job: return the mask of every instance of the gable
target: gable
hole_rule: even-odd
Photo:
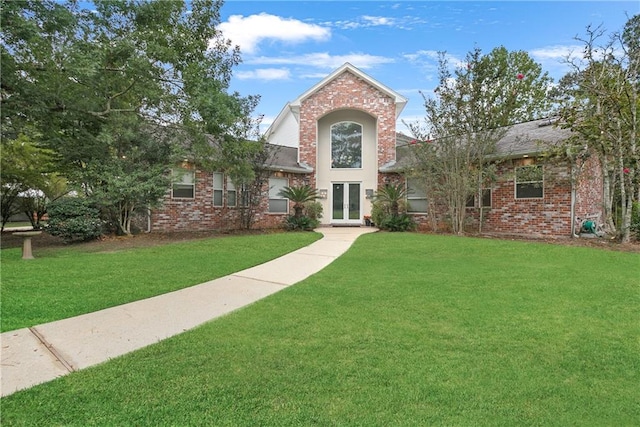
[[[372,91],[378,92],[379,94],[389,98],[395,105],[395,118],[397,119],[406,105],[408,100],[403,96],[364,73],[349,63],[345,63],[344,65],[336,70],[324,79],[315,85],[289,104],[294,115],[299,113],[302,103],[322,91],[326,91],[328,86],[334,86],[341,81],[351,78],[357,80],[357,85],[361,88],[367,87]],[[341,108],[348,108],[348,105]]]

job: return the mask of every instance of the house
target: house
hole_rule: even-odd
[[[355,226],[364,224],[364,217],[371,214],[371,202],[376,190],[390,180],[404,179],[403,174],[410,162],[408,137],[396,132],[396,121],[408,101],[405,97],[347,63],[333,72],[283,108],[264,136],[272,147],[277,147],[268,165],[271,174],[263,190],[263,197],[255,212],[255,228],[279,227],[291,209],[289,202],[277,195],[282,187],[308,184],[318,189],[323,210],[322,225]],[[498,144],[499,164],[499,177],[482,198],[484,231],[555,236],[572,236],[575,216],[599,213],[602,205],[602,179],[598,176],[595,160],[589,158],[578,173],[568,164],[542,162],[545,144],[556,142],[568,136],[566,131],[540,120],[513,126]],[[152,211],[150,218],[150,230],[161,231],[227,229],[238,228],[243,195],[223,173],[208,172],[186,165],[166,197],[162,208]],[[410,191],[409,212],[424,229],[427,225],[426,200],[429,195]],[[478,219],[476,212],[479,201],[469,205],[470,217]],[[407,185],[412,186],[411,179],[406,179]]]

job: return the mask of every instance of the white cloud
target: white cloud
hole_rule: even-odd
[[[420,50],[413,53],[404,54],[403,57],[406,59],[412,64],[420,68],[423,74],[422,78],[426,81],[433,82],[438,80],[439,52],[434,50]],[[464,67],[467,63],[463,60],[454,55],[445,52],[445,58],[451,68],[457,68]]]
[[[581,54],[582,50],[582,47],[577,45],[555,45],[557,46],[552,46],[534,49],[529,52],[531,56],[535,59],[539,61],[543,61],[554,60],[560,61],[573,56],[577,53]]]
[[[231,15],[227,21],[220,24],[219,28],[225,38],[231,40],[233,45],[239,45],[243,54],[252,54],[258,51],[259,44],[265,40],[280,41],[288,43],[300,43],[309,40],[324,41],[329,39],[331,35],[330,29],[318,25],[305,23],[299,20],[262,13],[257,15],[244,16],[240,15]]]
[[[341,29],[352,30],[363,28],[378,27],[382,26],[393,27],[400,29],[408,30],[415,25],[425,23],[424,17],[406,16],[400,18],[364,15],[353,20],[326,21],[322,24],[328,27],[333,27]]]
[[[395,62],[392,58],[359,53],[354,53],[343,55],[332,55],[326,52],[320,52],[288,57],[257,57],[246,60],[244,64],[275,65],[290,65],[309,66],[327,69],[335,69],[348,62],[358,68],[365,69],[369,69],[378,65]]]
[[[362,18],[364,22],[373,26],[391,26],[395,25],[395,19],[391,18],[375,16],[363,16]]]
[[[404,57],[413,63],[426,65],[433,66],[437,67],[439,58],[439,52],[434,50],[422,50],[409,54],[405,54]],[[452,54],[446,53],[444,53],[445,58],[451,66],[456,67],[462,67],[465,65],[465,61]]]
[[[346,29],[350,30],[362,28],[382,26],[397,26],[397,20],[393,18],[384,17],[380,16],[371,16],[365,15],[355,20],[346,20],[330,22],[325,22],[324,25],[335,27],[342,29]]]
[[[250,79],[270,81],[275,80],[288,80],[291,75],[289,69],[283,68],[266,68],[262,69],[258,69],[249,71],[239,71],[234,76],[241,80],[246,80]]]
[[[554,45],[556,46],[551,46],[534,49],[529,51],[529,55],[537,62],[541,65],[543,70],[548,71],[551,76],[555,79],[558,79],[568,72],[569,72],[571,68],[567,61],[567,60],[580,62],[583,52],[583,47],[578,45]]]

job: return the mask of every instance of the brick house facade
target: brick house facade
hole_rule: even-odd
[[[276,186],[309,184],[318,189],[323,210],[322,225],[362,225],[371,211],[372,194],[386,182],[404,180],[402,171],[409,166],[410,156],[406,155],[409,138],[396,132],[396,121],[407,102],[406,98],[350,65],[345,64],[293,101],[288,103],[264,135],[272,147],[281,147],[270,163],[271,176],[262,189],[263,196],[255,210],[255,229],[280,227],[292,208],[284,209],[283,201],[273,199]],[[488,232],[550,236],[571,236],[575,217],[601,213],[602,199],[602,180],[596,160],[588,159],[579,169],[562,162],[543,162],[541,156],[545,143],[554,143],[567,137],[567,132],[542,120],[513,126],[498,145],[501,156],[496,180],[487,191],[487,202],[483,211],[483,230]],[[168,191],[162,207],[153,211],[148,219],[151,231],[234,229],[240,226],[239,192],[219,174],[193,169],[184,185],[187,197],[175,197],[174,191]],[[517,182],[520,167],[537,164],[542,177],[537,185]],[[421,229],[428,229],[427,215],[423,212],[411,212]],[[470,227],[477,228],[480,208],[469,206]]]

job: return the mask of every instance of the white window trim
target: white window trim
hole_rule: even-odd
[[[405,186],[407,194],[406,199],[408,204],[407,211],[408,214],[424,214],[429,213],[425,210],[424,212],[420,211],[410,211],[409,208],[411,205],[411,200],[423,200],[425,201],[427,206],[428,206],[428,199],[427,195],[423,196],[417,197],[414,195],[410,194],[409,180],[413,178],[406,178],[405,181]],[[425,188],[425,192],[426,194],[426,190]]]
[[[171,199],[178,200],[194,200],[196,192],[196,174],[195,170],[183,168],[176,167],[171,169],[172,178],[171,189]],[[189,185],[192,187],[192,191],[193,197],[178,197],[174,196],[174,186],[177,184],[186,186]],[[191,183],[180,182],[180,183],[172,181],[175,176],[177,171],[179,171],[185,175],[190,174],[193,178]]]
[[[545,186],[544,173],[544,169],[543,165],[539,164],[534,164],[530,165],[518,166],[514,168],[514,200],[539,200],[544,198],[545,191],[544,190]],[[517,170],[523,168],[530,168],[533,167],[539,167],[542,172],[542,179],[539,181],[527,181],[519,182],[517,178]],[[541,195],[536,197],[518,197],[518,184],[534,184],[536,183],[540,183]]]
[[[276,179],[283,180],[286,182],[285,186],[289,186],[289,179],[280,177],[270,177],[268,183],[269,187],[268,202],[268,206],[267,213],[271,215],[289,215],[289,201],[287,198],[279,196],[276,194],[272,198],[271,191],[272,186],[270,184],[271,179]],[[286,207],[286,212],[272,212],[270,209],[270,204],[271,200],[287,200]]]
[[[225,177],[223,173],[219,172],[214,172],[213,174],[212,181],[213,195],[212,193],[213,201],[213,206],[219,208],[224,207],[225,202],[224,185],[224,181]],[[216,204],[215,199],[216,190],[217,191],[219,191],[221,195],[221,204]],[[217,175],[221,176],[220,177],[220,181],[221,185],[220,187],[216,187],[215,180],[215,176]]]
[[[330,169],[335,171],[348,170],[363,170],[365,165],[364,152],[364,141],[365,127],[362,123],[351,120],[343,120],[333,123],[329,128],[329,159]],[[357,168],[345,168],[333,167],[333,149],[332,130],[334,126],[341,123],[353,123],[359,125],[361,129],[360,154],[360,161],[361,165]]]
[[[226,176],[226,180],[224,181],[226,184],[226,197],[224,197],[225,202],[228,208],[234,208],[238,207],[238,192],[234,185],[229,177],[230,176]],[[230,204],[229,201],[229,195],[231,192],[235,193],[235,204]]]

